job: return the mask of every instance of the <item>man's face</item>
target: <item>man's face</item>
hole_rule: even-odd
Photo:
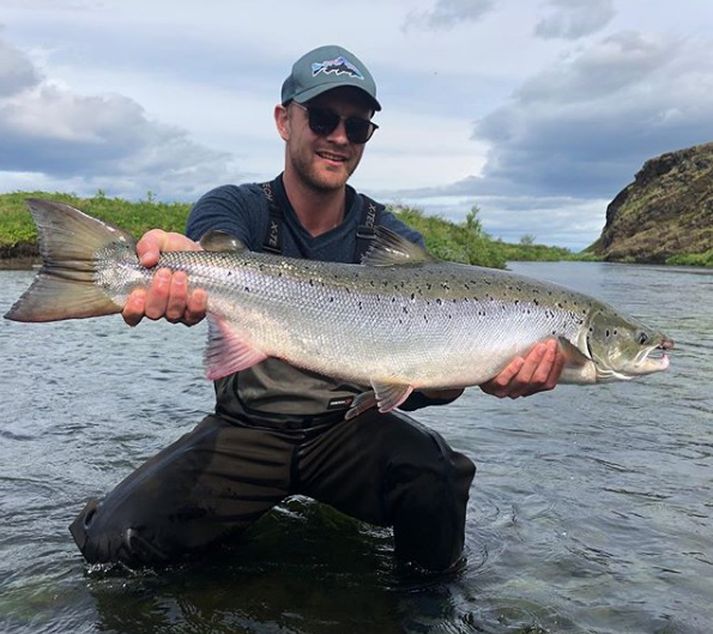
[[[307,110],[294,103],[288,105],[287,111],[278,116],[278,128],[282,137],[286,142],[286,169],[292,169],[305,185],[315,190],[328,191],[343,188],[348,179],[358,166],[364,150],[364,144],[353,143],[347,138],[343,119],[335,130],[324,136],[317,135],[309,127]],[[368,103],[359,90],[344,87],[325,92],[304,105],[329,109],[344,117],[357,116],[369,120],[372,113]]]

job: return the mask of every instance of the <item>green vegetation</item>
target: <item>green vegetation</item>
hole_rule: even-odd
[[[159,227],[169,231],[183,232],[190,207],[187,203],[160,203],[150,191],[144,201],[132,202],[118,198],[109,198],[100,190],[92,198],[81,198],[71,194],[39,192],[19,192],[0,195],[0,258],[11,258],[21,251],[35,246],[38,237],[24,200],[32,197],[62,201],[127,230],[137,237],[150,228]],[[566,249],[535,244],[534,236],[524,235],[519,244],[509,244],[491,238],[483,229],[478,216],[479,209],[474,205],[462,223],[454,223],[436,216],[429,216],[416,209],[396,205],[392,209],[397,216],[423,234],[428,248],[435,256],[446,260],[491,267],[503,268],[508,260],[530,260],[595,259],[592,255],[575,254]]]
[[[709,267],[713,267],[713,249],[710,249],[702,253],[674,255],[666,259],[666,264],[673,265],[683,265]]]

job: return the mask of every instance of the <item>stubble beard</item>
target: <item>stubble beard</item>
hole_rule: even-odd
[[[341,173],[339,179],[329,178],[319,172],[312,161],[299,156],[292,156],[292,165],[295,172],[304,185],[317,192],[324,193],[332,192],[336,190],[340,190],[344,188],[348,180],[356,169],[358,162],[348,166],[346,170],[346,177]]]

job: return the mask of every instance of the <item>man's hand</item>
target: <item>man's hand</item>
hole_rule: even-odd
[[[544,342],[536,344],[524,358],[518,356],[494,378],[479,386],[484,392],[502,398],[506,397],[515,398],[553,389],[557,383],[565,362],[565,357],[559,348],[558,340],[551,339]]]
[[[200,321],[205,317],[207,305],[207,295],[203,289],[195,289],[189,293],[187,275],[183,272],[173,272],[163,267],[156,272],[149,288],[134,290],[129,296],[122,312],[122,316],[128,325],[135,326],[145,317],[154,320],[164,317],[171,322],[180,322],[190,326]],[[156,266],[162,251],[191,250],[200,250],[200,246],[185,236],[177,233],[168,233],[159,229],[153,229],[144,234],[137,244],[136,250],[141,264],[148,268]]]

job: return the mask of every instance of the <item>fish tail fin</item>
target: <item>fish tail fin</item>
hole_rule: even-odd
[[[28,199],[27,203],[38,231],[40,254],[42,258],[42,266],[32,284],[4,316],[7,319],[26,322],[39,322],[90,317],[118,313],[122,310],[97,283],[96,278],[98,263],[96,254],[99,250],[120,242],[124,248],[135,250],[134,238],[122,230],[90,216],[67,204],[37,199]]]

